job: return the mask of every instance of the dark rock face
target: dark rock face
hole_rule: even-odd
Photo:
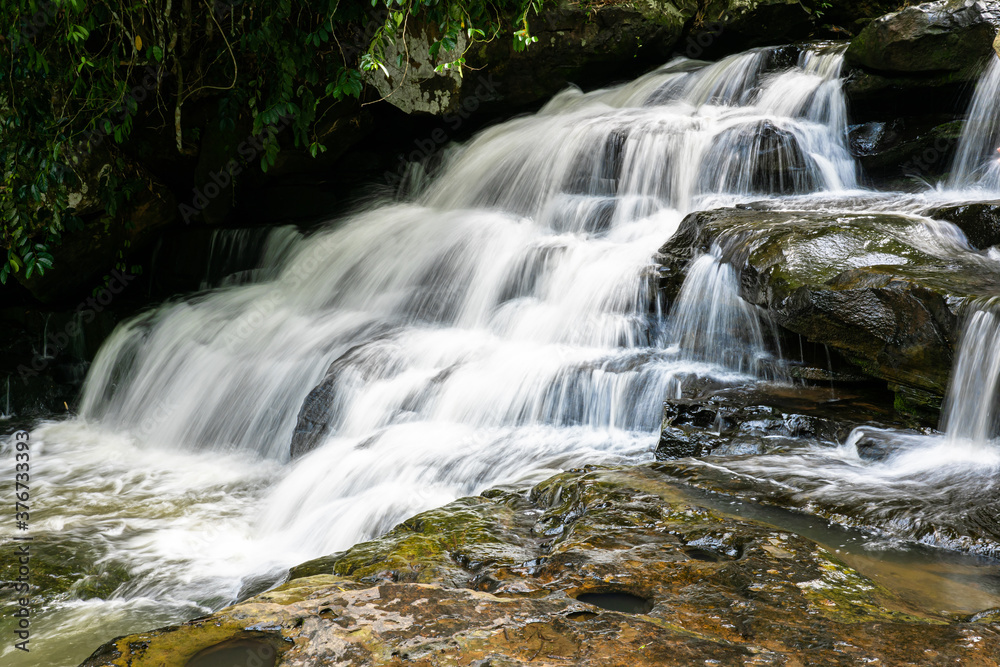
[[[770,526],[721,514],[688,501],[653,466],[622,470],[600,469],[562,473],[521,494],[493,490],[408,519],[382,538],[295,568],[288,584],[216,613],[178,626],[115,639],[99,649],[83,665],[182,667],[194,656],[252,643],[278,665],[458,665],[504,665],[599,666],[739,664],[747,663],[848,665],[866,661],[908,665],[929,650],[943,664],[998,665],[1000,625],[990,612],[975,615],[975,622],[928,615],[812,541]]]
[[[539,40],[521,53],[513,50],[510,34],[467,51],[466,58],[479,72],[461,77],[454,72],[433,72],[436,62],[424,55],[431,30],[419,26],[408,33],[410,73],[404,80],[402,71],[389,70],[389,77],[373,82],[385,93],[398,88],[387,101],[409,113],[451,116],[474,112],[478,107],[502,101],[506,106],[520,107],[540,102],[571,84],[591,86],[636,74],[649,65],[663,63],[676,53],[690,58],[717,57],[755,46],[778,44],[807,36],[813,25],[813,17],[803,4],[787,0],[754,0],[750,2],[676,0],[672,2],[629,1],[585,7],[569,4],[545,8],[532,21],[532,33]],[[387,51],[387,61],[394,61],[393,53]]]
[[[293,460],[315,449],[330,430],[330,423],[333,418],[336,392],[334,387],[336,379],[335,367],[331,366],[322,382],[312,389],[303,403],[299,413],[290,446],[290,456]]]
[[[975,248],[983,250],[1000,243],[1000,201],[986,201],[938,207],[927,210],[924,214],[935,219],[948,221],[954,224],[964,232],[970,244]]]
[[[931,72],[954,71],[978,67],[986,57],[992,53],[992,45],[1000,25],[1000,4],[992,0],[978,0],[974,3],[963,0],[940,0],[904,8],[898,12],[887,14],[870,23],[851,43],[846,55],[849,64],[880,72]]]
[[[149,186],[134,195],[126,210],[118,214],[108,230],[104,221],[98,217],[101,211],[96,202],[80,201],[90,219],[82,230],[65,234],[60,244],[51,248],[55,260],[53,268],[41,275],[35,274],[29,279],[24,271],[16,272],[15,277],[41,303],[50,303],[78,298],[87,285],[99,285],[99,277],[114,268],[117,253],[125,248],[127,242],[130,253],[138,253],[152,244],[162,230],[178,220],[177,203],[172,193],[165,187],[151,180]],[[91,184],[90,193],[96,190],[96,186]]]
[[[907,8],[881,17],[870,23],[851,43],[846,55],[845,82],[844,89],[855,122],[876,121],[888,122],[899,117],[938,113],[961,114],[967,105],[986,59],[996,54],[993,43],[1000,25],[1000,4],[993,0],[970,1],[960,0],[941,0]]]
[[[850,127],[849,139],[851,151],[872,183],[878,187],[902,190],[925,187],[926,180],[939,178],[946,174],[955,155],[964,123],[962,120],[950,120],[950,116],[932,115],[925,117],[904,117],[885,122],[870,122]]]
[[[865,373],[913,389],[929,401],[943,395],[948,382],[958,323],[957,311],[964,299],[1000,290],[1000,275],[990,263],[971,253],[933,254],[913,241],[922,235],[922,223],[903,216],[887,215],[802,213],[745,209],[720,209],[688,215],[677,234],[659,252],[667,289],[676,283],[684,259],[716,242],[724,249],[725,259],[741,272],[741,295],[749,302],[765,308],[775,323],[810,340],[836,349]]]
[[[857,425],[879,426],[891,423],[898,426],[892,407],[892,395],[888,392],[863,385],[834,388],[820,386],[787,388],[777,385],[772,387],[730,388],[690,397],[665,401],[659,442],[655,454],[660,461],[689,457],[758,455],[777,452],[801,446],[802,440],[838,444],[845,441]]]

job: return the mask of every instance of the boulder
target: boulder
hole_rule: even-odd
[[[965,234],[970,244],[975,248],[984,250],[1000,243],[1000,201],[980,201],[951,205],[934,207],[924,211],[924,215],[932,218],[949,222],[960,228]]]
[[[664,289],[672,289],[690,256],[719,243],[725,259],[741,273],[741,297],[765,309],[775,323],[813,342],[830,346],[868,375],[914,390],[906,394],[911,401],[921,397],[933,407],[947,388],[963,303],[970,298],[997,293],[1000,288],[1000,274],[993,262],[958,247],[933,252],[934,238],[919,219],[904,215],[773,211],[750,206],[690,214],[682,223],[677,233],[660,251]]]
[[[516,665],[615,666],[735,664],[905,664],[913,662],[915,645],[944,662],[996,666],[1000,652],[1000,626],[989,612],[945,622],[852,567],[829,549],[787,531],[709,509],[684,495],[652,466],[629,469],[588,469],[559,474],[524,493],[494,490],[415,516],[379,539],[295,568],[287,584],[207,616],[180,625],[118,638],[98,649],[83,666],[177,667],[222,664],[222,656],[231,664],[307,665]]]
[[[295,459],[315,449],[330,431],[330,423],[333,419],[336,400],[335,384],[337,376],[335,367],[331,366],[324,378],[317,386],[312,389],[303,402],[298,415],[296,424],[289,447],[290,458]]]
[[[934,114],[939,113],[962,114],[967,106],[987,58],[994,54],[993,43],[1000,27],[1000,3],[995,0],[940,0],[906,8],[883,16],[870,23],[851,42],[845,56],[845,92],[854,122],[874,120],[887,122],[895,118],[919,113]]]
[[[849,64],[878,72],[905,73],[955,71],[979,68],[990,53],[1000,25],[1000,4],[994,0],[940,0],[904,8],[881,17],[870,23],[851,43],[845,56]]]
[[[665,401],[660,438],[654,455],[660,461],[689,457],[757,455],[778,452],[801,446],[803,441],[832,444],[843,443],[857,426],[903,425],[893,413],[893,396],[885,390],[858,383],[853,386],[799,386],[791,393],[783,385],[732,387],[684,398],[670,398]]]

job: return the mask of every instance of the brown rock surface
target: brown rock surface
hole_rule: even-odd
[[[309,665],[713,665],[1000,664],[1000,620],[994,610],[971,622],[916,608],[807,539],[766,525],[723,515],[692,503],[650,466],[572,471],[548,479],[526,494],[495,490],[480,497],[463,499],[408,520],[382,538],[296,568],[288,584],[206,617],[177,626],[117,639],[100,648],[84,666],[205,665],[208,650],[245,656],[246,664]]]

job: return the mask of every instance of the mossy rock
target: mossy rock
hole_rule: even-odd
[[[765,309],[773,321],[811,342],[832,346],[867,375],[939,397],[946,391],[958,337],[963,306],[968,300],[1000,291],[1000,272],[986,258],[957,246],[952,249],[938,247],[924,220],[907,215],[771,211],[764,208],[746,207],[689,214],[677,233],[660,251],[659,260],[667,277],[662,287],[672,290],[690,257],[716,243],[725,248],[725,259],[741,272],[741,297]]]
[[[116,639],[99,649],[84,665],[180,667],[218,646],[271,648],[275,664],[430,665],[691,665],[744,663],[851,665],[861,661],[908,665],[930,651],[943,662],[998,665],[1000,630],[988,613],[979,621],[957,622],[917,610],[813,542],[767,525],[729,516],[695,504],[651,465],[628,469],[594,468],[561,473],[525,492],[493,491],[415,516],[383,537],[294,570],[292,580],[272,591],[190,623]],[[401,564],[411,564],[422,582],[400,580]],[[300,575],[321,569],[352,572],[351,579],[332,574]],[[484,558],[455,558],[455,554],[483,554]]]

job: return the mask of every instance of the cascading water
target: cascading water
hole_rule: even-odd
[[[918,433],[866,426],[856,428],[840,446],[819,443],[794,454],[774,454],[743,459],[684,463],[677,466],[684,476],[714,488],[721,476],[723,489],[735,478],[755,479],[754,494],[765,493],[781,505],[795,507],[826,516],[841,523],[878,530],[890,543],[902,539],[1000,557],[1000,528],[996,520],[996,504],[1000,494],[1000,411],[997,406],[1000,387],[1000,321],[993,300],[969,304],[947,393],[941,410],[940,433]],[[873,444],[878,453],[874,458],[861,452]]]
[[[986,71],[978,83],[966,124],[961,135],[949,184],[953,188],[967,188],[974,187],[995,192],[1000,190],[1000,154],[996,153],[1000,145],[1000,57],[991,58]]]
[[[275,278],[277,271],[302,236],[294,226],[282,226],[272,228],[212,229],[204,277],[200,289],[254,282]]]
[[[376,535],[407,516],[495,484],[525,483],[575,465],[650,460],[662,401],[683,374],[755,372],[764,336],[751,324],[752,356],[742,361],[685,352],[688,320],[717,333],[719,316],[741,325],[757,321],[736,296],[733,270],[708,258],[687,289],[693,300],[701,278],[718,286],[718,299],[682,305],[670,329],[655,307],[651,254],[673,233],[685,212],[707,203],[856,187],[854,165],[845,147],[844,108],[838,80],[842,48],[804,49],[796,65],[782,64],[777,49],[758,49],[714,64],[677,61],[618,89],[562,92],[538,114],[494,126],[454,153],[417,201],[371,209],[329,229],[283,243],[250,282],[172,302],[119,326],[90,368],[77,420],[45,425],[33,435],[45,452],[32,469],[51,501],[33,517],[51,547],[88,556],[87,574],[39,630],[61,628],[51,663],[128,628],[184,618],[230,601],[247,589],[273,582],[288,566]],[[286,462],[299,408],[315,386],[329,379],[334,411],[324,439],[302,459]],[[84,601],[95,586],[105,599]]]
[[[701,360],[743,374],[759,377],[774,376],[777,367],[772,351],[778,347],[774,335],[766,336],[765,331],[769,328],[756,307],[739,298],[738,277],[734,267],[720,260],[721,252],[717,246],[712,251],[692,261],[680,293],[670,315],[666,339],[677,344],[685,357]]]
[[[975,309],[965,323],[953,370],[948,393],[943,404],[940,428],[953,443],[965,441],[986,446],[997,437],[1000,424],[1000,412],[997,405],[997,399],[1000,394],[1000,321],[995,313],[987,309]]]

